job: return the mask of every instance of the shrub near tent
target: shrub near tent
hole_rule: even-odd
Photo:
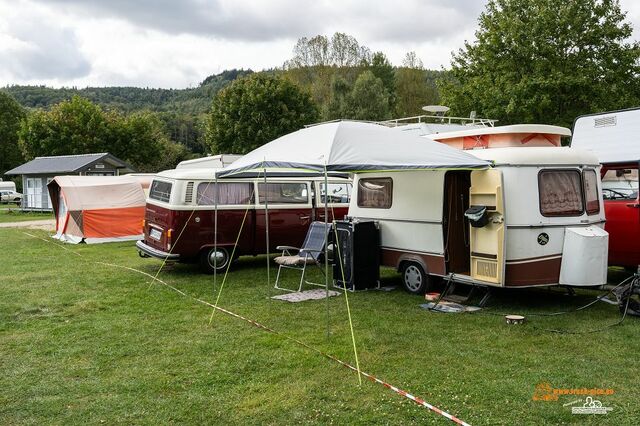
[[[136,240],[142,238],[142,223],[145,211],[145,196],[141,180],[134,177],[124,176],[111,177],[101,176],[57,176],[48,184],[48,188],[56,218],[56,238],[67,242],[78,243],[83,241],[87,243],[96,243],[126,240]]]

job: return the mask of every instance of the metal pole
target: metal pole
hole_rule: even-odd
[[[219,194],[217,178],[217,173],[215,173],[214,178],[214,189],[213,193],[214,199],[214,263],[214,295],[217,284],[217,266],[218,258],[217,243],[218,231],[217,227],[218,223],[218,194]]]
[[[326,301],[327,332],[327,339],[330,335],[330,322],[329,299],[329,278],[328,271],[329,273],[328,262],[328,232],[327,228],[328,222],[328,182],[326,162],[325,161],[324,172],[324,203],[325,225],[325,231],[324,236],[325,240],[324,244],[325,250],[325,279]]]
[[[263,158],[264,185],[265,195],[264,199],[265,201],[265,227],[266,249],[267,275],[267,280],[269,286],[270,284],[270,260],[269,256],[270,252],[269,229],[268,199],[267,177],[265,161]]]

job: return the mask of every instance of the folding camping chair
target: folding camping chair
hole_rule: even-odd
[[[282,255],[274,259],[279,266],[275,284],[276,289],[294,292],[295,290],[279,287],[279,279],[282,268],[301,270],[301,276],[297,292],[300,292],[304,283],[319,286],[324,286],[324,284],[315,283],[303,280],[304,278],[307,264],[313,264],[319,267],[324,260],[325,250],[325,241],[331,228],[331,224],[327,224],[323,222],[316,221],[311,224],[301,248],[286,246],[278,246],[276,250],[283,250]],[[291,253],[297,251],[297,255]]]

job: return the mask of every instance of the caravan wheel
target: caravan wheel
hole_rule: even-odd
[[[406,262],[402,268],[402,278],[405,289],[410,293],[415,294],[424,294],[427,290],[429,286],[429,277],[426,273],[421,265],[415,262]]]
[[[225,271],[230,260],[230,254],[227,248],[222,247],[218,247],[216,251],[212,248],[204,249],[200,255],[200,265],[205,273],[212,274],[215,272],[220,273]]]

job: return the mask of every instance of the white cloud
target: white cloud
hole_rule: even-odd
[[[69,27],[56,25],[52,19],[56,17],[36,10],[27,16],[16,13],[16,9],[9,9],[4,5],[0,5],[0,15],[4,18],[0,25],[0,79],[16,78],[25,80],[42,79],[56,79],[65,80],[82,77],[89,74],[91,65],[79,48],[79,41],[73,29]]]
[[[256,70],[281,66],[292,54],[292,49],[298,37],[342,31],[355,36],[361,44],[386,53],[393,63],[400,64],[406,51],[415,50],[428,68],[435,69],[449,65],[452,51],[461,47],[464,41],[473,39],[479,13],[484,9],[484,2],[476,0],[341,0],[181,0],[0,0],[0,84],[33,84],[90,86],[124,85],[182,88],[197,84],[208,75],[230,68],[251,68]],[[640,33],[640,1],[622,0],[622,8],[629,11],[627,18],[635,25],[635,39]]]

